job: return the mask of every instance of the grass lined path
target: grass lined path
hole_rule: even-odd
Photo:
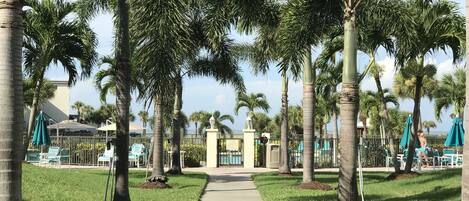
[[[38,167],[24,164],[23,167],[23,200],[28,201],[66,201],[103,200],[107,175],[107,171],[101,170],[90,170],[82,169],[78,170],[70,169],[55,169]],[[145,172],[141,171],[131,171],[129,174],[129,181],[131,200],[166,200],[189,201],[198,201],[202,193],[207,181],[207,175],[202,173],[186,173],[181,176],[170,176],[169,184],[174,188],[170,189],[159,190],[149,189],[143,189],[137,188],[144,180],[145,176]]]
[[[430,200],[434,201],[451,200],[460,200],[461,186],[461,169],[449,170],[425,173],[419,177],[406,179],[397,181],[385,181],[385,177],[390,173],[364,173],[364,180],[365,200],[397,201],[406,200]],[[330,191],[303,190],[295,187],[302,181],[301,173],[296,173],[290,177],[279,176],[275,173],[262,173],[254,176],[254,181],[264,201],[300,201],[323,200],[337,200],[336,194],[336,190]],[[337,187],[338,173],[318,173],[316,175],[317,180],[330,185],[335,188]]]

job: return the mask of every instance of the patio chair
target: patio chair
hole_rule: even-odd
[[[39,150],[28,150],[26,155],[25,157],[25,161],[29,162],[30,163],[36,163],[40,162],[40,154]]]
[[[129,160],[130,164],[136,164],[139,169],[140,166],[140,158],[142,158],[142,160],[145,164],[145,148],[143,144],[133,144],[129,153]]]
[[[443,151],[443,155],[437,158],[439,158],[438,160],[440,164],[440,168],[442,169],[443,168],[443,164],[447,165],[452,163],[453,162],[452,155],[456,154],[456,150],[452,149],[444,149]],[[458,160],[458,158],[456,161],[457,164]]]
[[[104,152],[104,153],[98,155],[98,159],[97,160],[98,166],[100,166],[100,162],[102,162],[104,166],[107,161],[108,165],[111,161],[111,160],[114,156],[114,148],[112,145],[111,147],[108,151],[107,148]]]
[[[48,152],[43,160],[42,158],[41,161],[42,162],[44,163],[55,164],[53,163],[57,164],[57,162],[60,166],[62,162],[65,162],[69,160],[69,150],[60,148],[61,147],[56,147],[52,146],[54,147],[49,147]]]

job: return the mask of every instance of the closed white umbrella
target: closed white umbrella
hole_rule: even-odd
[[[98,128],[99,131],[116,131],[116,123],[114,123]],[[143,131],[143,127],[137,124],[133,123],[129,123],[129,131],[138,132],[140,131],[141,132]]]

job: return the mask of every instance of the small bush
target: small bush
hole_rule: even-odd
[[[206,153],[206,148],[204,145],[196,144],[185,144],[181,145],[181,150],[184,151],[185,151],[185,155],[184,162],[186,167],[199,167],[201,166],[200,161],[205,161]]]

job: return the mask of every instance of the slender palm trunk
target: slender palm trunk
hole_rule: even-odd
[[[22,198],[21,182],[22,170],[21,162],[23,143],[22,145],[23,121],[23,94],[21,62],[22,51],[21,53],[23,32],[21,13],[22,13],[22,1],[16,0],[4,0],[0,2],[0,95],[0,106],[2,110],[0,117],[0,147],[2,147],[0,154],[0,179],[0,200],[20,201]]]
[[[374,78],[375,82],[377,86],[378,92],[380,96],[381,105],[383,113],[382,125],[383,127],[384,134],[388,139],[390,147],[390,150],[395,171],[395,173],[399,173],[401,171],[400,169],[400,165],[398,161],[397,156],[398,152],[396,151],[394,141],[394,137],[392,133],[385,134],[388,129],[387,123],[389,119],[387,107],[385,98],[384,93],[379,75],[375,75]]]
[[[129,134],[129,117],[130,95],[130,63],[129,58],[130,54],[129,41],[129,11],[128,2],[125,0],[118,0],[117,5],[117,15],[118,25],[116,33],[117,35],[117,40],[116,57],[117,61],[116,70],[116,96],[117,98],[116,103],[117,113],[116,136],[116,154],[117,158],[116,165],[116,181],[114,201],[130,201],[128,181],[128,170],[129,164],[128,160]]]
[[[32,135],[35,123],[35,117],[36,117],[39,105],[39,97],[41,90],[46,67],[43,67],[38,76],[37,74],[36,80],[32,103],[30,110],[28,125],[28,129],[26,135],[23,140],[23,147],[22,158],[24,158],[27,152]]]
[[[175,95],[175,100],[174,105],[173,118],[172,122],[173,130],[172,128],[173,134],[171,143],[172,157],[172,166],[169,171],[169,173],[174,174],[182,174],[182,171],[180,161],[180,154],[181,120],[182,98],[182,92],[183,88],[182,83],[182,76],[181,78],[180,76],[176,78],[175,86],[176,84]]]
[[[304,60],[304,78],[303,85],[304,89],[303,96],[303,137],[304,141],[303,176],[303,183],[308,183],[314,181],[314,148],[313,144],[315,139],[314,134],[315,100],[314,85],[316,77],[315,69],[312,64],[311,53],[311,48],[308,44],[305,55]]]
[[[158,95],[155,99],[155,103],[154,108],[155,112],[154,113],[155,118],[154,119],[155,131],[154,129],[153,144],[154,148],[153,153],[153,167],[152,176],[162,176],[164,175],[163,156],[163,135],[162,130],[163,132],[163,127],[162,122],[163,124],[162,103],[162,97]]]
[[[282,104],[281,113],[282,117],[281,130],[281,140],[280,144],[281,152],[281,164],[279,168],[279,173],[282,174],[291,174],[291,171],[289,163],[288,144],[288,78],[285,70],[282,75]]]
[[[412,169],[412,165],[414,156],[415,148],[415,141],[417,137],[417,133],[419,128],[420,108],[421,94],[421,90],[423,83],[423,77],[418,76],[417,78],[416,76],[416,87],[414,97],[413,121],[413,132],[409,141],[409,142],[406,161],[405,170],[406,173],[410,173]]]
[[[355,13],[347,7],[344,19],[344,42],[343,77],[342,90],[340,100],[341,107],[340,108],[341,121],[340,136],[340,165],[339,172],[338,195],[338,200],[342,201],[349,200],[357,200],[358,196],[357,187],[356,169],[357,165],[357,118],[359,98],[357,80],[357,71],[356,67],[357,63],[357,34],[355,17]]]
[[[196,139],[198,135],[198,122],[193,123],[195,124],[195,133],[196,137],[195,135]]]
[[[463,148],[463,154],[464,152],[463,159],[464,163],[463,161],[462,175],[462,179],[461,200],[464,201],[469,201],[469,138],[467,134],[464,141],[465,146]],[[464,112],[464,119],[463,117],[464,124],[464,128],[469,128],[469,68],[466,67],[466,83],[465,88],[466,86],[465,92],[466,98]],[[466,10],[465,8],[466,14],[466,58],[469,58],[469,44],[469,0],[465,0],[466,6]],[[469,62],[467,59],[466,62]]]

